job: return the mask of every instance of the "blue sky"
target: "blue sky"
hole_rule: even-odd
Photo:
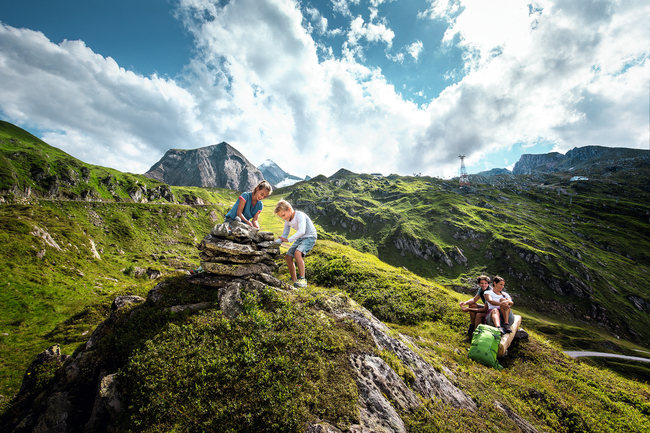
[[[0,3],[0,19],[4,24],[19,28],[26,28],[42,32],[52,42],[57,44],[65,40],[81,40],[95,52],[105,57],[110,56],[121,66],[147,76],[156,73],[175,76],[181,73],[183,66],[189,62],[192,50],[192,38],[179,21],[174,18],[172,4],[164,0],[114,0],[109,2],[94,0],[66,0],[55,2],[48,0],[23,0],[15,2],[9,1]]]
[[[575,147],[595,145],[649,149],[650,143],[650,31],[647,24],[650,8],[646,1],[588,0],[521,1],[511,0],[328,0],[298,2],[294,0],[165,0],[67,1],[24,0],[0,4],[0,118],[15,123],[83,161],[143,174],[171,148],[195,148],[227,141],[257,165],[270,158],[286,171],[299,176],[331,175],[342,167],[356,172],[415,173],[445,177],[459,174],[458,154],[465,154],[468,173],[513,165],[523,153],[565,152]]]

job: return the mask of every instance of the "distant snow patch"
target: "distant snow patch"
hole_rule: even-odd
[[[296,179],[286,178],[276,185],[277,188],[280,188],[290,186],[298,182],[303,181],[300,179]]]

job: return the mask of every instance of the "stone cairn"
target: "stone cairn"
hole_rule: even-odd
[[[279,244],[274,241],[273,232],[259,231],[245,224],[237,222],[226,223],[217,224],[212,230],[201,242],[198,247],[203,272],[189,276],[188,280],[192,283],[219,288],[219,303],[224,315],[231,320],[244,310],[240,294],[264,289],[268,286],[286,290],[292,289],[289,285],[272,276],[272,272],[280,267],[276,262],[281,256]]]

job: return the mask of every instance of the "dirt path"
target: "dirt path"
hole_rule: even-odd
[[[631,356],[616,354],[599,352],[583,351],[565,351],[564,353],[574,358],[587,356],[590,357],[610,357],[623,359],[637,361],[646,362],[650,362],[649,358]]]

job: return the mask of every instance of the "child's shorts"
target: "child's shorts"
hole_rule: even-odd
[[[311,237],[307,237],[305,238],[300,238],[293,243],[287,252],[286,255],[293,257],[296,250],[300,251],[303,256],[307,255],[312,249],[314,246],[317,238]]]
[[[495,326],[495,325],[492,319],[491,310],[490,311],[485,319],[487,323],[487,324],[491,326]],[[508,320],[508,322],[511,326],[514,322],[514,314],[512,310],[510,310]],[[505,324],[505,319],[499,307],[495,309],[499,310],[499,314],[502,326],[504,322]]]

